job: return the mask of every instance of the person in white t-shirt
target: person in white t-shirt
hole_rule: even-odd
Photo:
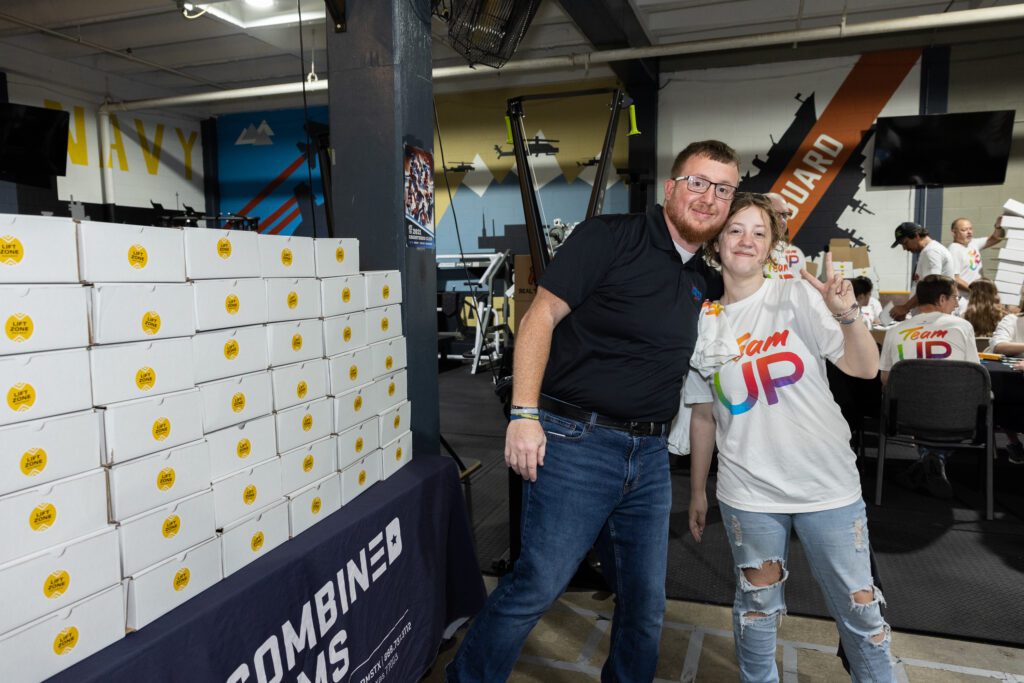
[[[930,237],[927,229],[913,222],[904,222],[895,228],[895,240],[891,247],[901,246],[906,251],[919,254],[913,282],[914,292],[909,300],[903,304],[894,306],[889,313],[894,320],[901,321],[917,306],[916,285],[925,277],[932,274],[938,274],[953,278],[955,274],[952,257],[949,251],[940,243]]]
[[[1020,314],[1008,314],[1001,319],[991,337],[989,346],[985,351],[1016,357],[1024,357],[1024,313]],[[1024,449],[1019,436],[1015,431],[1003,429],[1009,441],[1007,447],[1009,454],[1009,461],[1013,464],[1024,464]],[[1024,291],[1023,289],[1018,309],[1024,312]],[[1024,371],[1024,361],[1013,366],[1017,370]]]
[[[798,278],[801,270],[805,267],[806,261],[805,255],[799,247],[789,242],[788,227],[788,220],[794,213],[782,195],[774,192],[763,195],[771,201],[772,207],[781,220],[782,235],[776,245],[772,250],[769,258],[764,267],[764,278],[792,279]]]
[[[969,219],[961,217],[954,220],[951,225],[951,231],[954,241],[950,244],[948,249],[953,260],[954,278],[958,288],[959,302],[958,309],[961,313],[966,306],[969,295],[969,285],[982,276],[983,266],[981,251],[999,243],[1004,238],[1004,231],[997,221],[992,234],[982,238],[973,238],[973,225]]]
[[[866,325],[870,328],[876,324],[879,324],[883,309],[878,299],[872,296],[873,288],[873,283],[870,278],[862,275],[850,279],[857,303],[860,307],[861,316]]]
[[[879,609],[884,599],[872,580],[867,522],[848,426],[829,390],[825,368],[827,358],[848,374],[869,379],[877,375],[878,349],[864,324],[850,284],[833,271],[830,254],[825,256],[823,283],[802,270],[800,280],[764,279],[762,268],[779,234],[779,219],[761,195],[739,194],[735,199],[721,235],[705,249],[709,258],[721,264],[726,290],[720,302],[704,304],[698,327],[698,340],[684,390],[684,400],[692,406],[690,531],[698,542],[703,536],[707,510],[706,480],[716,439],[719,451],[717,497],[733,555],[736,589],[733,613],[734,641],[742,681],[778,680],[775,658],[778,623],[785,609],[784,589],[790,532],[795,528],[838,627],[854,680],[893,681],[889,631]]]

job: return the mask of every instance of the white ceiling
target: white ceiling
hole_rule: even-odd
[[[41,82],[86,101],[124,101],[298,81],[302,73],[309,73],[311,58],[321,79],[326,76],[326,31],[323,0],[303,0],[302,51],[298,23],[262,28],[242,28],[209,14],[190,20],[183,17],[176,0],[4,0],[0,5],[0,67],[13,85]],[[629,0],[651,44],[657,45],[837,25],[845,15],[847,24],[976,8],[1020,4],[1006,0],[688,0]],[[590,52],[594,49],[556,0],[545,0],[515,59]],[[470,82],[445,82],[444,89],[471,89],[542,81],[559,76],[535,75],[497,78],[484,66],[483,75]],[[432,25],[434,67],[461,65],[463,60],[443,43],[446,25],[435,18]],[[295,13],[297,0],[273,0],[279,9]],[[222,106],[187,112],[199,116],[227,109]],[[605,67],[596,67],[587,74],[601,77],[613,73]],[[229,109],[251,108],[251,104],[235,103]],[[349,31],[358,31],[358,25],[350,22]],[[267,100],[259,106],[280,106]]]

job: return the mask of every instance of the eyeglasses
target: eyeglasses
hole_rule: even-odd
[[[687,188],[694,193],[703,194],[712,186],[715,188],[714,193],[717,198],[723,200],[731,200],[737,190],[737,187],[722,183],[716,183],[699,176],[689,175],[675,177],[671,180],[679,182],[683,180],[687,181]]]

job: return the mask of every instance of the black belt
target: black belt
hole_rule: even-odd
[[[629,421],[619,420],[598,414],[564,402],[541,395],[538,404],[539,408],[556,415],[581,422],[594,424],[615,430],[623,431],[635,436],[656,436],[667,434],[670,429],[671,422]]]

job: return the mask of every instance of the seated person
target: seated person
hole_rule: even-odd
[[[976,279],[969,286],[969,299],[962,317],[972,325],[976,337],[991,337],[997,325],[1006,313],[999,300],[999,293],[994,283],[988,280]]]
[[[793,214],[793,210],[779,193],[768,193],[763,195],[770,200],[773,209],[780,219],[780,234],[777,242],[764,265],[763,274],[766,279],[799,279],[799,274],[806,264],[806,257],[800,248],[789,242],[788,225],[788,220]]]
[[[1008,314],[1001,319],[992,334],[989,346],[985,351],[1016,357],[1024,357],[1024,313],[1020,314]],[[1009,452],[1009,461],[1014,464],[1024,464],[1024,448],[1017,433],[1010,430],[1003,430],[1009,441],[1007,448]],[[1024,361],[1015,364],[1014,369],[1024,371]],[[1023,288],[1020,303],[1020,310],[1024,312],[1024,290]]]
[[[880,360],[881,380],[884,386],[888,379],[889,372],[896,362],[907,359],[938,359],[980,362],[977,354],[974,331],[969,322],[951,315],[958,305],[957,289],[954,280],[948,276],[931,274],[918,281],[916,293],[918,314],[887,331],[883,344]],[[935,449],[918,446],[920,458],[907,474],[906,481],[915,488],[923,485],[934,497],[947,498],[952,497],[952,489],[946,474],[945,462],[953,449]]]
[[[860,311],[862,318],[869,328],[878,323],[883,310],[879,300],[872,296],[873,286],[871,279],[865,276],[859,276],[850,279],[856,300],[860,307]]]

